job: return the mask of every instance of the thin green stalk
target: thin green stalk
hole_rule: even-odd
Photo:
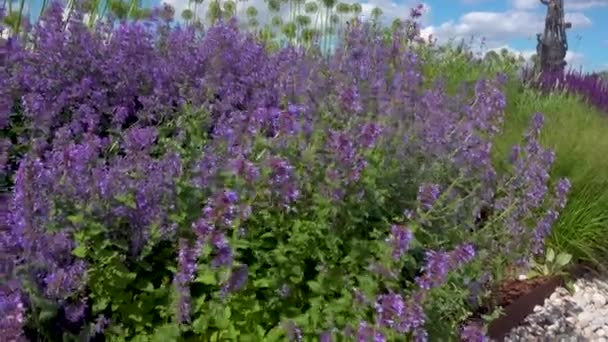
[[[25,2],[25,0],[20,0],[19,12],[19,16],[18,14],[15,30],[15,34],[18,34],[21,28],[21,22],[24,8]]]
[[[96,20],[98,15],[99,5],[99,0],[92,0],[92,5],[90,9],[88,23],[89,28],[92,28]]]
[[[128,13],[127,14],[127,18],[133,18],[133,17],[135,10],[139,8],[140,6],[139,1],[137,0],[131,0]]]
[[[75,4],[74,0],[69,0],[66,6],[68,9],[68,13],[66,17],[65,25],[66,29],[69,23]]]
[[[44,12],[45,8],[46,9],[48,2],[48,0],[43,0],[41,6],[40,12],[40,16],[42,16]]]

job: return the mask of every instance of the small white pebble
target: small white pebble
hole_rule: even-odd
[[[596,294],[593,294],[592,299],[593,302],[596,306],[601,307],[605,305],[606,303],[606,297],[598,293],[594,293]]]

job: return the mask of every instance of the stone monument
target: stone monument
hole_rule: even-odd
[[[545,22],[544,34],[537,34],[537,52],[540,71],[563,71],[566,65],[565,57],[568,47],[566,33],[566,29],[571,28],[571,23],[565,21],[564,17],[563,0],[540,0],[542,4],[547,5],[547,12]]]

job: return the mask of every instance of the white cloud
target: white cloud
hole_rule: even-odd
[[[457,20],[445,22],[437,26],[429,26],[424,29],[424,35],[432,34],[439,39],[440,42],[452,39],[463,39],[467,40],[473,38],[476,40],[484,39],[486,45],[491,48],[504,45],[511,39],[524,38],[533,38],[544,29],[544,13],[520,9],[513,9],[503,12],[470,12],[463,15]],[[566,13],[566,20],[572,23],[573,28],[583,28],[592,25],[591,21],[583,12],[573,12],[571,13]],[[529,6],[531,0],[513,0],[519,3],[519,6]]]
[[[540,6],[541,4],[539,0],[510,0],[511,4],[514,9],[521,10],[527,10],[534,9]]]
[[[441,41],[446,41],[450,39],[468,39],[472,37],[479,39],[483,38],[492,47],[500,46],[510,39],[516,38],[527,37],[534,34],[542,29],[543,25],[542,17],[535,13],[524,11],[510,11],[506,12],[470,12],[462,16],[456,21],[449,21],[437,26],[430,26],[423,30],[427,33],[432,33]]]
[[[608,7],[608,0],[565,0],[564,5],[566,10],[583,10],[590,9],[598,7]]]
[[[532,56],[536,54],[536,50],[518,50],[513,48],[508,45],[504,45],[489,49],[488,49],[482,53],[484,55],[491,51],[499,53],[504,49],[510,53],[516,56],[520,56],[524,58],[526,64],[530,65]],[[585,57],[582,53],[574,51],[567,51],[565,58],[565,60],[568,64],[567,63],[567,68],[571,68],[576,69],[584,68]]]
[[[608,0],[564,0],[564,4],[565,10],[584,10],[593,8],[598,7],[604,7],[608,6]],[[511,5],[515,9],[523,10],[527,10],[538,9],[540,6],[544,7],[539,0],[510,0]]]
[[[582,65],[585,60],[584,54],[573,51],[567,51],[565,59],[566,61],[570,67],[577,67],[577,68]]]
[[[565,21],[568,22],[572,23],[572,27],[576,29],[588,27],[592,25],[592,23],[591,19],[581,12],[573,12],[569,13],[565,13]]]

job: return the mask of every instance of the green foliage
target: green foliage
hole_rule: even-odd
[[[134,260],[128,259],[128,237],[108,239],[108,229],[87,218],[91,209],[79,208],[80,213],[68,217],[71,223],[82,228],[73,235],[77,245],[73,252],[75,256],[85,260],[91,265],[87,273],[90,292],[90,297],[93,301],[92,312],[95,316],[102,314],[113,317],[122,322],[122,326],[113,326],[111,332],[121,338],[130,338],[151,334],[166,334],[166,332],[156,332],[157,326],[168,323],[173,314],[170,306],[171,276],[175,269],[173,264],[167,261],[175,259],[170,245],[161,244],[158,231],[150,237],[140,256]],[[128,205],[132,202],[132,196],[116,199]]]
[[[572,259],[572,255],[564,252],[561,252],[557,254],[555,252],[551,247],[546,250],[544,261],[541,262],[537,261],[532,261],[531,266],[531,270],[528,274],[529,277],[546,276],[557,276],[567,274],[562,270],[570,263]]]

